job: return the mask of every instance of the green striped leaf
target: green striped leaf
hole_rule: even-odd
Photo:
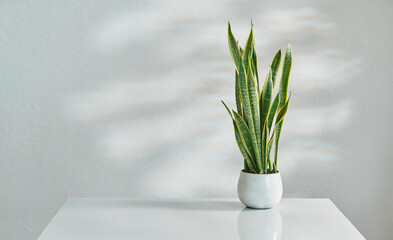
[[[277,111],[279,100],[279,95],[278,93],[274,99],[269,112],[267,122],[268,128],[270,133],[274,117]]]
[[[243,112],[242,102],[241,97],[240,90],[239,77],[237,72],[235,70],[235,96],[236,102],[237,112],[244,117]]]
[[[235,134],[235,138],[240,151],[244,158],[245,163],[249,170],[255,173],[256,173],[255,169],[255,165],[253,162],[253,161],[247,152],[244,146],[240,136],[239,131],[235,123],[235,121],[233,121],[234,128]]]
[[[234,64],[237,71],[238,71],[239,67],[239,63],[241,59],[241,57],[239,49],[237,42],[234,37],[231,30],[231,26],[229,22],[228,23],[228,41],[229,49],[231,54],[232,60]]]
[[[255,155],[253,150],[253,146],[249,129],[243,119],[239,114],[234,111],[233,110],[233,114],[236,125],[239,132],[240,137],[242,142],[244,146],[246,151],[252,159],[255,159]]]
[[[272,78],[271,68],[265,80],[265,81],[259,101],[260,105],[259,107],[260,115],[260,127],[263,131],[262,137],[261,154],[262,155],[264,171],[266,171],[266,143],[265,134],[269,135],[269,129],[265,130],[265,126],[267,127],[266,121],[268,113],[270,109],[271,102],[272,88],[272,83],[271,76]]]
[[[275,131],[273,131],[273,133],[271,137],[270,138],[269,143],[268,141],[267,155],[271,155],[270,154],[274,141],[275,135]]]
[[[254,118],[258,111],[255,112],[255,107],[258,106],[258,101],[256,97],[256,91],[255,87],[251,81],[247,81],[247,76],[244,65],[241,61],[239,67],[239,80],[241,96],[242,101],[245,113],[245,120],[247,120],[247,124],[249,128],[254,151],[256,164],[258,171],[262,168],[261,161],[260,149],[258,143],[256,130]],[[251,105],[251,101],[253,102]]]
[[[274,132],[273,130],[273,134],[268,143],[266,155],[267,155],[267,159],[269,166],[270,173],[271,171],[276,172],[276,171],[272,165],[271,160],[270,154],[274,140]]]
[[[280,66],[281,60],[281,48],[276,54],[274,58],[273,59],[271,66],[272,70],[272,76],[273,88],[274,88],[276,81],[278,71]]]
[[[240,151],[243,156],[244,160],[244,168],[246,171],[250,171],[250,170],[255,173],[256,173],[255,169],[255,165],[254,161],[247,150],[242,141],[241,138],[238,127],[237,126],[235,120],[232,115],[231,111],[225,103],[225,102],[221,100],[222,104],[224,104],[225,107],[228,112],[229,116],[231,116],[232,121],[234,130],[235,132],[235,137],[237,145],[238,146]]]
[[[291,93],[287,101],[284,105],[279,111],[276,118],[276,125],[282,122],[283,121],[288,109],[289,101],[290,101]]]
[[[257,88],[259,93],[259,78],[257,64],[257,57],[255,47],[255,43],[254,41],[252,55],[251,60],[251,64],[252,70],[254,77],[255,78],[257,82]]]
[[[261,173],[267,173],[267,154],[266,156],[268,144],[269,133],[267,127],[267,125],[266,124],[263,130],[262,139],[262,143],[263,155],[263,167],[262,171],[259,172]]]
[[[261,129],[263,129],[265,124],[266,124],[267,118],[269,112],[271,107],[272,93],[273,89],[272,78],[272,69],[270,69],[266,78],[265,81],[260,99],[260,119]]]
[[[254,161],[249,154],[244,146],[242,141],[235,121],[230,110],[223,100],[221,100],[221,101],[225,107],[229,114],[232,120],[234,128],[235,136],[236,141],[240,151],[242,153],[244,160],[244,170],[248,172],[251,170],[252,172],[256,173],[255,169],[255,165]]]
[[[241,101],[242,108],[242,112],[240,112],[238,113],[242,116],[246,123],[247,123],[247,120],[245,116],[245,110],[242,102],[244,101],[241,99],[240,88],[240,82],[239,84],[239,95],[240,95],[239,97]],[[240,55],[242,56],[244,51],[242,48],[242,47],[239,46]],[[238,74],[237,77],[239,78]]]
[[[284,59],[283,68],[280,84],[279,95],[279,107],[281,110],[287,101],[288,82],[292,65],[292,53],[291,44],[289,41],[285,55]],[[278,123],[275,127],[275,132],[276,130],[275,137],[274,159],[274,165],[277,166],[278,149],[278,145],[282,128],[283,120],[283,118],[281,121],[277,121]]]
[[[225,102],[221,100],[221,101],[225,107],[231,118],[233,119],[232,113],[231,112],[227,105],[226,106]]]
[[[245,47],[242,57],[243,58],[243,62],[247,70],[250,60],[252,55],[254,44],[253,31],[252,27],[247,41]]]
[[[284,59],[282,74],[280,84],[279,94],[280,94],[279,108],[281,108],[285,103],[287,99],[288,85],[289,78],[292,65],[292,56],[291,43],[289,43],[287,47],[286,53]]]
[[[272,168],[270,160],[270,154],[274,140],[275,139],[278,132],[281,131],[281,127],[280,126],[282,123],[287,112],[290,99],[290,95],[286,103],[285,104],[279,111],[276,118],[276,121],[273,133],[269,141],[267,150],[267,154],[270,167],[271,170]],[[278,172],[277,171],[276,167],[277,163],[276,161],[274,165],[273,163],[273,171],[276,172]],[[275,147],[278,146],[278,140],[277,143],[276,142]]]
[[[252,110],[254,123],[255,127],[255,131],[257,142],[257,147],[261,146],[261,134],[260,119],[259,104],[258,100],[259,94],[256,88],[255,81],[252,75],[251,70],[251,66],[249,66],[247,73],[248,83],[248,87],[250,98],[251,108]],[[260,148],[258,152],[262,152],[260,150]]]

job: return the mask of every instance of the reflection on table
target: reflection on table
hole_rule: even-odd
[[[280,240],[281,238],[283,226],[282,216],[281,215],[277,208],[257,210],[255,209],[245,208],[238,214],[237,224],[239,236],[239,240]]]

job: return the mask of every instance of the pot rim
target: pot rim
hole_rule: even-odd
[[[255,173],[245,172],[243,168],[241,171],[241,173],[242,173],[250,175],[258,175],[267,176],[271,175],[271,176],[280,174],[280,171],[278,171],[275,173],[261,174]]]

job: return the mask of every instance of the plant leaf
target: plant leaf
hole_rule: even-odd
[[[221,101],[225,107],[227,111],[232,119],[233,121],[233,117],[232,114],[230,110],[223,100],[221,100]]]
[[[267,152],[268,162],[269,160],[270,162],[270,154],[273,143],[277,133],[279,130],[279,126],[283,121],[287,111],[290,99],[290,97],[289,97],[285,105],[280,109],[278,114],[276,118],[276,121],[273,133],[270,139],[268,145]],[[276,165],[277,164],[274,164],[273,169],[274,172],[277,172]],[[271,163],[269,162],[270,167],[271,170]]]
[[[253,31],[252,26],[250,32],[250,33],[247,41],[245,47],[244,51],[242,56],[244,65],[245,65],[245,69],[247,69],[249,65],[253,50],[254,40],[253,35]]]
[[[271,79],[272,75],[271,70],[270,68],[268,75],[266,77],[263,89],[259,100],[260,122],[260,128],[263,130],[262,135],[261,153],[263,164],[262,164],[264,172],[266,171],[266,144],[267,140],[265,136],[265,135],[269,136],[269,129],[265,129],[267,116],[270,109],[271,102],[272,88],[272,83]]]
[[[228,41],[229,49],[231,54],[232,60],[234,64],[237,71],[238,71],[239,67],[239,63],[241,59],[241,57],[239,49],[237,42],[234,37],[231,30],[231,26],[228,20]]]
[[[241,61],[239,64],[239,81],[241,96],[242,101],[245,112],[245,120],[247,120],[247,124],[249,128],[251,136],[252,143],[255,155],[256,166],[258,171],[260,171],[262,167],[260,151],[260,146],[258,143],[255,122],[256,117],[253,116],[258,116],[255,114],[260,114],[254,109],[258,109],[258,103],[255,86],[253,86],[253,81],[247,81],[247,76],[244,65]],[[251,103],[252,100],[252,105]]]
[[[272,70],[272,75],[273,89],[275,86],[276,80],[278,71],[280,66],[281,60],[281,48],[276,54],[274,58],[273,59],[271,66]]]
[[[233,121],[234,128],[235,134],[235,138],[240,151],[242,154],[244,158],[244,160],[247,165],[249,169],[255,173],[256,173],[254,163],[253,165],[253,160],[251,159],[249,155],[245,149],[240,136],[239,131],[236,126],[235,122]]]
[[[287,100],[288,84],[290,74],[292,63],[292,56],[291,43],[289,43],[287,47],[286,53],[284,59],[282,74],[280,84],[279,94],[280,94],[279,108],[280,108],[285,104]]]
[[[260,90],[259,83],[260,85],[259,81],[259,78],[257,64],[257,56],[255,48],[255,40],[253,44],[253,45],[251,61],[251,65],[253,74],[257,82],[257,86],[258,92],[258,94]]]
[[[272,78],[272,69],[270,69],[266,78],[265,81],[260,99],[260,119],[261,129],[263,129],[265,124],[266,124],[267,118],[269,112],[271,107],[272,93],[273,89]]]
[[[251,69],[250,65],[247,72],[247,74],[248,82],[247,80],[249,93],[250,98],[251,108],[252,111],[255,128],[255,132],[257,141],[257,146],[259,147],[258,152],[260,152],[261,140],[261,132],[260,121],[259,102],[258,100],[259,94],[256,88],[255,81],[252,75]]]
[[[249,129],[243,119],[239,114],[234,111],[233,110],[233,114],[236,125],[239,132],[240,137],[244,147],[246,151],[249,155],[252,160],[256,159],[255,158],[255,155],[253,149],[252,141],[251,139],[251,135]]]
[[[279,95],[278,93],[274,99],[269,112],[267,122],[268,128],[270,133],[274,117],[277,111],[279,100]]]
[[[240,151],[242,153],[244,160],[244,170],[249,171],[250,169],[255,173],[256,173],[255,168],[253,161],[243,145],[243,144],[240,137],[239,130],[238,130],[234,119],[231,112],[225,102],[221,100],[221,101],[225,107],[229,114],[232,120],[234,128],[235,136],[236,141]]]
[[[267,157],[266,153],[267,153],[268,142],[269,134],[268,130],[267,125],[265,125],[263,130],[262,139],[262,149],[263,156],[262,154],[263,164],[263,168],[261,172],[259,173],[267,173]]]
[[[266,155],[267,155],[267,160],[269,164],[269,170],[275,172],[277,171],[272,166],[270,155],[271,149],[274,141],[274,137],[275,135],[273,130],[273,134],[268,143]]]
[[[283,121],[288,109],[289,101],[290,101],[291,93],[287,101],[284,105],[279,111],[276,118],[276,125],[282,122]]]
[[[279,95],[279,105],[280,111],[287,101],[288,82],[292,65],[292,53],[291,44],[290,41],[287,47],[284,59],[283,68],[280,84]],[[276,130],[275,137],[274,159],[274,164],[277,168],[278,147],[278,145],[282,128],[283,120],[283,118],[281,121],[277,121],[278,123],[275,127],[275,132]]]
[[[237,112],[244,117],[243,114],[243,109],[242,102],[241,98],[240,91],[239,77],[237,72],[235,70],[235,96],[236,102]]]

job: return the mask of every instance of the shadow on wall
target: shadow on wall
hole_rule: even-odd
[[[96,136],[90,140],[98,158],[111,164],[110,166],[120,172],[133,173],[133,184],[142,183],[157,187],[157,195],[166,194],[167,189],[159,187],[162,179],[179,184],[171,190],[173,195],[186,192],[192,194],[203,186],[205,194],[217,195],[228,193],[233,194],[232,176],[243,164],[234,140],[231,124],[219,100],[224,100],[234,108],[234,71],[227,46],[226,21],[231,19],[234,34],[243,46],[250,27],[249,18],[253,17],[255,36],[261,76],[267,73],[267,69],[276,51],[286,46],[289,39],[293,43],[294,61],[290,84],[293,96],[281,140],[279,168],[284,169],[288,179],[300,170],[300,165],[312,163],[312,168],[324,168],[328,165],[335,165],[340,158],[338,147],[331,136],[345,128],[351,119],[352,99],[346,97],[339,89],[349,84],[358,71],[361,60],[347,55],[333,40],[335,27],[323,13],[314,8],[300,4],[273,5],[267,6],[260,1],[249,4],[238,2],[229,6],[223,2],[199,1],[196,5],[177,0],[175,9],[167,3],[146,4],[142,9],[105,16],[86,32],[91,42],[87,49],[103,59],[121,58],[128,62],[128,68],[123,76],[115,77],[109,76],[92,80],[93,86],[68,94],[65,103],[65,111],[69,119],[93,131]],[[220,182],[210,180],[215,178],[223,178]],[[221,189],[213,193],[208,189]]]

